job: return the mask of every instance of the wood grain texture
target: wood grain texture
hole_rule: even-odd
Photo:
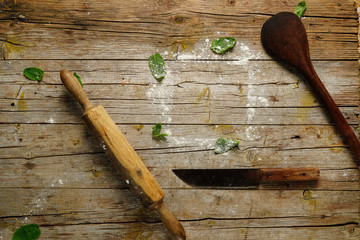
[[[304,167],[300,168],[263,168],[259,169],[259,176],[260,182],[274,182],[295,181],[317,181],[319,178],[320,173],[318,168],[312,167]],[[308,183],[306,184],[310,184],[312,183]]]
[[[0,238],[9,240],[16,228],[28,223],[38,223],[42,231],[41,239],[166,239],[170,238],[157,213],[147,210],[116,171],[101,148],[80,120],[82,109],[71,97],[61,83],[59,73],[62,68],[80,74],[86,92],[93,103],[103,105],[165,192],[165,203],[181,222],[189,239],[358,239],[360,235],[359,221],[360,184],[359,170],[351,154],[322,105],[316,99],[308,85],[296,70],[271,58],[263,49],[260,39],[261,25],[271,16],[281,11],[292,11],[299,1],[269,1],[207,0],[95,1],[3,0],[0,4]],[[353,130],[359,137],[359,114],[358,17],[353,0],[309,0],[303,23],[308,35],[310,54],[316,71]],[[257,190],[219,190],[197,189],[185,184],[172,173],[173,168],[262,168],[317,167],[321,173],[317,184],[293,183],[264,184]],[[167,75],[161,84],[150,75],[147,58],[158,51],[165,59]],[[213,54],[208,47],[211,41],[222,36],[236,37],[238,43],[232,51],[222,56]],[[220,137],[240,139],[240,147],[221,155],[214,155],[214,143]],[[40,83],[27,80],[22,74],[24,67],[40,67],[46,73]],[[169,135],[165,141],[152,140],[151,127],[159,121],[164,125],[162,131]]]

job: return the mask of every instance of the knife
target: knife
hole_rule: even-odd
[[[316,181],[319,177],[319,169],[314,167],[302,167],[300,168],[267,168],[253,169],[255,168],[247,169],[173,169],[174,174],[187,184],[192,186],[206,188],[256,188],[261,185],[261,183],[271,182],[292,181]]]

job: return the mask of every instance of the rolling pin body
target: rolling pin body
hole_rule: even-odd
[[[97,136],[105,151],[110,157],[114,165],[128,184],[130,184],[140,196],[145,206],[149,207],[160,202],[164,197],[164,192],[129,143],[103,107],[99,105],[84,112],[82,119],[93,134]]]
[[[91,103],[82,87],[73,74],[66,70],[62,70],[60,74],[61,80],[70,93],[80,104],[84,109],[83,120],[92,133],[97,136],[103,146],[104,150],[108,154],[114,165],[128,184],[130,184],[135,191],[140,197],[145,206],[154,209],[158,211],[163,222],[171,235],[174,239],[186,239],[184,230],[181,224],[175,217],[166,207],[163,202],[164,192],[130,144],[106,111],[101,105],[95,106]]]

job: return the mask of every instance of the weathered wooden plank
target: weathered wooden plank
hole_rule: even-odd
[[[90,97],[95,103],[104,105],[118,123],[129,123],[144,122],[144,115],[156,122],[162,121],[174,123],[193,120],[197,123],[248,123],[250,117],[254,124],[291,123],[328,124],[328,120],[322,109],[314,108],[319,105],[310,90],[299,77],[288,72],[279,65],[272,63],[255,63],[249,62],[250,66],[239,66],[240,77],[234,77],[234,67],[226,63],[221,62],[218,66],[208,62],[184,63],[170,62],[169,67],[173,69],[166,79],[167,83],[155,84],[150,74],[145,61],[137,77],[131,72],[120,80],[118,85],[106,85],[118,77],[114,68],[107,70],[104,77],[82,70],[85,87]],[[3,116],[3,122],[17,123],[21,118],[26,122],[41,123],[48,122],[50,118],[56,123],[79,123],[80,108],[70,99],[62,86],[38,84],[30,85],[30,81],[25,80],[21,73],[14,75],[4,75],[4,81],[15,81],[27,85],[5,85],[1,90],[1,95],[6,99],[1,99],[2,110],[10,112]],[[340,105],[358,106],[359,100],[357,96],[358,86],[358,79],[355,73],[357,62],[332,63],[327,61],[323,66],[319,63],[319,75],[325,76],[324,83]],[[344,109],[344,113],[351,123],[357,123],[357,107]],[[50,72],[51,76],[44,79],[45,84],[49,81],[59,85],[58,72]],[[47,116],[30,113],[34,110],[47,112]],[[198,69],[202,69],[195,80],[189,80]],[[269,109],[250,109],[244,107],[265,107]],[[99,72],[101,67],[112,64],[100,62]],[[78,110],[75,114],[68,112],[69,108]],[[124,69],[135,62],[125,62]],[[147,74],[147,80],[139,78],[143,74]],[[227,119],[218,119],[228,112]],[[340,78],[345,77],[341,82],[336,80],[336,75]],[[13,63],[4,67],[9,71]],[[96,66],[96,62],[89,62],[90,66]],[[188,119],[189,113],[196,117]],[[87,63],[77,67],[88,67]],[[40,104],[48,98],[47,104]],[[264,74],[258,69],[266,69]],[[139,118],[135,118],[133,114],[138,114]],[[87,84],[87,79],[94,79]],[[98,80],[104,85],[97,85]],[[70,118],[65,112],[72,114]],[[49,110],[53,112],[49,117]],[[22,71],[16,67],[16,71]],[[329,68],[325,67],[330,64]]]
[[[162,112],[164,108],[164,104],[138,105],[134,106],[134,101],[129,100],[122,103],[117,102],[115,109],[113,104],[109,104],[113,107],[108,107],[105,101],[101,101],[101,105],[103,105],[115,122],[119,124],[131,124],[136,123],[149,124],[153,124],[157,122],[177,124],[253,124],[257,125],[272,124],[291,125],[296,124],[319,125],[326,125],[331,124],[331,120],[327,117],[326,112],[323,108],[302,107],[286,108],[237,108],[210,107],[206,105],[200,105],[195,107],[187,105],[166,107],[166,114]],[[68,112],[48,112],[45,114],[39,114],[44,111],[36,111],[7,112],[3,112],[2,123],[30,123],[35,124],[52,123],[61,124],[65,123],[72,124],[81,122],[80,117],[83,112],[79,109],[75,112],[73,110],[79,107],[77,103],[71,102],[68,107],[74,112],[70,113]],[[358,124],[358,107],[340,107],[340,110],[350,124]],[[97,105],[98,101],[92,101]],[[53,110],[48,108],[46,111]]]
[[[346,218],[348,222],[355,221],[359,217],[352,207],[359,201],[359,191],[327,191],[305,190],[278,190],[274,191],[258,190],[213,190],[191,189],[179,189],[173,190],[167,189],[166,203],[181,220],[191,220],[212,218],[227,219],[247,219],[253,217],[263,219],[264,227],[274,224],[272,226],[282,226],[327,224],[338,224]],[[46,223],[47,214],[52,219],[57,213],[60,217],[52,220],[54,225],[59,225],[68,219],[72,219],[71,224],[78,224],[84,222],[102,222],[106,217],[108,222],[134,221],[154,220],[158,217],[144,209],[132,191],[128,189],[63,189],[59,188],[39,189],[23,189],[22,196],[14,197],[18,194],[16,189],[8,188],[5,196],[3,190],[0,194],[5,198],[17,202],[20,207],[10,206],[1,214],[2,217],[41,216],[40,224]],[[290,218],[295,217],[290,221],[283,221],[268,223],[276,218]],[[83,215],[89,215],[89,219],[83,219]],[[269,206],[277,206],[277,209],[269,208]],[[183,204],[177,204],[180,198]],[[209,204],[214,207],[206,206]]]
[[[155,52],[169,52],[169,57],[194,55],[199,56],[205,51],[212,56],[208,46],[203,44],[209,39],[214,40],[224,35],[231,35],[235,37],[240,41],[251,47],[252,50],[258,52],[257,57],[266,59],[270,58],[264,51],[259,40],[260,36],[256,34],[260,31],[260,27],[252,34],[240,33],[241,35],[229,32],[206,34],[195,39],[181,38],[172,39],[167,36],[162,35],[157,37],[140,37],[136,33],[132,38],[128,34],[124,35],[106,32],[98,33],[91,31],[83,31],[69,30],[72,35],[70,42],[55,42],[49,46],[45,42],[53,42],[55,38],[61,40],[67,37],[63,35],[65,28],[58,30],[51,29],[44,31],[41,27],[33,32],[22,31],[22,35],[18,36],[16,41],[8,37],[3,41],[15,43],[4,45],[1,49],[5,49],[2,53],[3,58],[8,59],[46,59],[50,56],[54,59],[79,59],[79,55],[86,59],[146,59]],[[357,58],[354,50],[357,46],[356,41],[356,33],[346,35],[354,37],[340,41],[344,38],[334,33],[316,33],[308,33],[310,50],[312,58],[325,60],[332,59],[346,59],[353,60]],[[159,44],[153,46],[145,46],[139,39]],[[92,44],[86,48],[84,38]],[[25,29],[34,29],[33,25],[22,27]],[[163,39],[167,39],[170,42],[162,43]],[[245,38],[250,35],[256,35],[252,38]],[[199,49],[198,44],[204,45]],[[237,28],[241,29],[243,25],[241,25]],[[80,39],[74,42],[72,39]],[[52,52],[49,56],[47,52]],[[31,42],[29,35],[32,36]],[[128,46],[130,42],[132,47]],[[55,48],[56,44],[60,46]],[[231,57],[230,54],[225,57]],[[261,21],[265,22],[266,18]]]
[[[208,9],[205,4],[199,4],[195,9],[193,1],[187,1],[174,4],[163,3],[159,6],[155,6],[151,3],[136,4],[132,6],[127,4],[118,8],[113,4],[101,2],[99,8],[88,10],[90,4],[77,2],[69,8],[68,4],[35,4],[31,2],[25,2],[18,5],[16,9],[2,12],[0,16],[6,24],[0,33],[3,37],[2,57],[8,59],[78,59],[80,55],[82,59],[145,59],[155,51],[168,51],[173,55],[185,48],[186,52],[194,48],[200,39],[211,38],[216,38],[222,35],[230,35],[237,37],[239,41],[251,46],[259,53],[261,58],[269,58],[262,48],[259,37],[261,26],[269,16],[266,14],[287,10],[293,11],[297,3],[292,2],[285,9],[280,2],[268,12],[263,8],[261,12],[249,13],[253,6],[263,6],[269,4],[235,4],[238,8],[220,8],[217,2],[212,2]],[[355,50],[357,46],[357,22],[355,8],[351,7],[343,17],[338,16],[331,18],[314,16],[314,12],[303,20],[309,33],[309,43],[312,57],[316,59],[358,59],[357,54]],[[333,14],[329,9],[344,9],[331,2],[326,13]],[[81,5],[83,10],[76,9],[76,5]],[[62,5],[67,5],[61,13]],[[110,6],[113,11],[106,11]],[[53,17],[54,11],[58,17]],[[348,15],[351,10],[353,15]]]
[[[39,87],[45,85],[61,85],[59,75],[60,69],[68,69],[79,74],[86,87],[93,85],[120,85],[124,82],[124,86],[139,85],[147,85],[156,83],[155,79],[151,76],[147,60],[56,60],[52,61],[42,60],[6,60],[0,65],[1,77],[0,85],[5,85],[9,84],[18,85],[29,85]],[[295,83],[299,82],[300,87],[304,81],[294,69],[280,62],[255,60],[250,62],[249,56],[256,55],[255,52],[244,50],[238,54],[234,54],[230,59],[225,60],[219,59],[209,60],[196,59],[197,55],[185,55],[176,60],[166,60],[167,75],[161,84],[168,85],[181,85],[187,83],[210,85],[223,84],[262,85],[292,85],[296,89]],[[335,94],[338,87],[357,87],[359,82],[357,71],[359,66],[357,60],[353,61],[314,61],[314,66],[319,76],[322,80],[325,86],[329,88],[330,93]],[[26,79],[23,75],[23,70],[28,67],[37,66],[44,70],[45,74],[42,82],[35,83]],[[32,94],[32,98],[37,97]]]
[[[233,228],[258,229],[265,229],[269,228],[284,229],[318,227],[318,228],[355,227],[358,219],[358,213],[353,211],[353,205],[359,202],[359,192],[346,192],[328,191],[301,190],[289,191],[259,191],[245,190],[239,191],[203,190],[178,190],[167,190],[167,203],[172,210],[184,223],[185,229],[199,233],[211,230],[226,231]],[[29,189],[23,189],[22,196],[17,196],[17,190],[8,188],[5,197],[3,190],[0,194],[7,199],[15,201],[20,208],[8,207],[2,214],[2,222],[33,221],[51,228],[61,226],[63,231],[69,227],[73,227],[90,224],[96,226],[103,224],[109,224],[120,223],[118,231],[111,227],[107,234],[113,235],[129,233],[120,226],[126,222],[132,222],[135,226],[140,228],[145,227],[146,231],[151,231],[154,235],[161,229],[156,216],[144,210],[138,201],[129,190],[119,190],[99,189],[95,190],[49,189],[45,190]],[[57,234],[57,230],[44,233],[52,236]],[[182,204],[175,204],[175,200],[181,198]],[[267,207],[277,205],[276,209]],[[150,221],[147,225],[142,221]],[[33,199],[29,204],[28,199]],[[156,224],[150,223],[155,220]]]
[[[220,62],[216,63],[210,62],[196,62],[172,61],[167,64],[168,72],[166,79],[160,84],[156,84],[152,77],[145,61],[139,66],[139,62],[127,61],[116,62],[108,61],[82,61],[78,64],[74,63],[71,68],[82,76],[89,98],[95,100],[137,100],[134,104],[139,103],[138,100],[152,102],[157,101],[164,101],[164,104],[186,104],[190,103],[197,104],[207,103],[213,105],[234,106],[234,101],[238,107],[274,107],[319,106],[310,89],[296,73],[291,73],[285,68],[274,62],[248,62],[244,65],[236,65],[236,61]],[[13,63],[9,62],[3,66],[3,71],[7,73],[1,76],[2,87],[0,92],[0,96],[6,99],[2,104],[2,110],[9,111],[37,109],[42,106],[61,110],[66,109],[67,105],[61,103],[69,96],[60,83],[58,70],[48,69],[55,66],[42,66],[44,62],[23,63],[16,61]],[[337,103],[341,106],[356,106],[360,103],[357,95],[359,80],[356,74],[357,62],[318,62],[314,64],[318,71],[320,76]],[[38,84],[27,80],[22,75],[23,69],[31,65],[40,65],[46,72],[43,82]],[[56,67],[71,67],[69,63],[60,61]],[[49,98],[48,105],[39,104],[33,100],[43,101]],[[17,106],[26,101],[27,109]],[[95,66],[94,72],[88,68]],[[123,75],[116,72],[117,67]]]
[[[97,86],[86,86],[86,89],[92,101],[105,106],[109,109],[112,108],[119,108],[131,100],[133,101],[133,109],[140,108],[144,105],[148,107],[154,104],[158,105],[162,104],[172,108],[175,107],[181,108],[187,105],[200,108],[206,105],[218,106],[216,108],[242,108],[251,107],[255,108],[262,107],[276,108],[305,107],[317,107],[320,105],[309,89],[302,87],[298,90],[293,90],[291,87],[262,85],[258,86],[243,86],[235,85],[213,86],[184,83],[186,90],[173,86],[164,86],[158,85],[150,86],[130,86],[126,87],[109,85]],[[11,98],[0,98],[1,110],[5,112],[21,112],[42,111],[65,112],[69,110],[69,105],[75,105],[63,86],[51,86],[7,85],[3,85],[2,95],[12,95]],[[335,97],[338,101],[338,105],[344,107],[357,105],[358,100],[355,93],[355,89],[350,92],[346,91],[349,87],[344,88],[340,87],[338,93]],[[39,104],[45,100],[48,104]]]
[[[169,135],[165,141],[157,141],[151,138],[152,125],[120,125],[119,127],[126,136],[135,149],[144,151],[159,150],[166,152],[209,151],[213,149],[216,140],[220,137],[232,138],[240,140],[240,149],[245,150],[253,148],[269,148],[275,150],[286,150],[309,149],[324,148],[337,149],[345,151],[341,137],[332,126],[284,126],[270,125],[266,126],[246,125],[163,125],[163,131]],[[0,127],[2,134],[0,139],[4,144],[1,149],[1,156],[4,158],[29,158],[45,156],[87,153],[97,153],[103,151],[88,131],[84,125],[52,124],[2,124]],[[31,151],[30,157],[25,154]]]
[[[209,105],[219,105],[225,108],[234,106],[239,107],[314,107],[322,105],[317,100],[310,88],[301,82],[285,83],[271,83],[257,84],[222,82],[211,82],[207,83],[184,81],[184,82],[165,84],[141,84],[131,83],[123,85],[92,84],[85,86],[86,91],[90,99],[98,102],[110,100],[113,107],[117,107],[117,102],[129,100],[134,100],[134,104],[150,104],[163,101],[167,105],[176,105],[189,104],[198,105],[206,103]],[[34,109],[43,110],[40,107],[47,109],[55,109],[58,111],[66,111],[68,108],[66,102],[73,101],[63,86],[53,85],[31,85],[3,84],[0,96],[4,97],[0,100],[2,111],[30,111]],[[356,94],[358,90],[355,86],[356,82],[350,82],[347,86],[347,83],[332,84],[329,90],[333,92],[334,99],[339,106],[355,106],[359,103],[359,99]],[[47,105],[39,104],[42,101],[48,101]],[[27,109],[21,107],[26,102]]]
[[[105,155],[100,155],[96,157],[86,154],[75,156],[48,157],[40,159],[24,160],[26,159],[2,159],[1,161],[3,172],[0,188],[20,187],[33,188],[52,188],[56,187],[71,188],[127,188],[127,184],[115,170]],[[342,166],[335,169],[327,169],[328,166],[320,166],[320,178],[318,182],[309,184],[308,182],[300,183],[277,183],[260,186],[260,189],[278,189],[282,190],[312,188],[310,189],[348,191],[360,189],[359,182],[359,174],[357,168],[346,162],[340,159],[336,159],[339,165],[343,162]],[[176,177],[171,171],[171,169],[180,168],[193,168],[188,164],[184,166],[173,162],[166,162],[160,156],[156,165],[146,159],[146,155],[142,155],[144,160],[159,183],[164,189],[181,188],[191,188]],[[205,164],[196,167],[203,168],[220,168],[215,164]],[[234,168],[245,167],[229,163],[221,168]],[[275,162],[276,166],[266,162],[267,167],[283,167],[282,162]],[[297,165],[301,166],[316,166],[305,161]],[[203,158],[200,154],[197,158]],[[61,161],[57,160],[61,157]],[[247,167],[255,167],[251,165]]]
[[[40,0],[33,2],[28,0],[19,2],[9,1],[2,4],[1,8],[5,13],[9,14],[10,10],[14,10],[19,13],[25,13],[33,17],[50,19],[62,19],[66,17],[75,21],[75,19],[91,18],[103,20],[114,20],[120,18],[128,18],[135,19],[143,17],[138,10],[144,8],[159,17],[163,14],[168,13],[177,13],[183,10],[191,10],[196,9],[219,15],[226,13],[233,15],[250,13],[255,14],[274,14],[280,11],[293,11],[298,2],[297,0],[283,1],[275,1],[272,4],[265,0],[261,0],[256,3],[250,0],[238,2],[219,2],[215,0],[199,1],[188,0],[184,1],[139,1],[137,5],[130,1],[119,4],[115,1],[100,0],[95,2],[93,1],[80,1],[76,0],[70,3],[61,1],[56,3],[45,0]],[[307,0],[308,8],[304,16],[318,16],[332,18],[356,18],[356,14],[354,11],[354,2],[350,0],[335,1],[319,0]],[[112,11],[109,11],[109,5]]]
[[[187,234],[187,239],[209,239],[216,240],[224,238],[229,239],[247,239],[258,240],[260,235],[275,239],[303,239],[305,240],[310,238],[322,240],[357,239],[359,230],[356,224],[341,224],[333,226],[295,227],[272,228],[272,227],[255,228],[243,223],[239,226],[238,221],[232,220],[236,223],[229,224],[223,220],[214,220],[210,219],[201,221],[187,222],[181,223],[185,226]],[[164,240],[169,240],[170,238],[159,223],[100,223],[95,225],[91,224],[53,226],[41,225],[42,235],[48,239],[80,239],[84,238],[89,239],[118,239],[131,240],[135,239]],[[12,234],[11,230],[5,229],[4,238],[10,238]],[[28,218],[28,222],[37,218]],[[253,222],[247,219],[247,222]],[[17,223],[19,227],[21,223]]]
[[[127,108],[129,113],[135,113],[139,110],[145,114],[156,113],[164,111],[170,115],[174,115],[183,110],[190,114],[189,108],[214,112],[218,110],[231,111],[235,112],[241,108],[317,108],[322,107],[309,89],[302,87],[296,90],[291,87],[262,85],[258,86],[248,86],[234,85],[214,86],[191,84],[184,84],[186,90],[175,86],[151,85],[153,86],[131,86],[127,87],[117,86],[86,86],[89,96],[94,103],[102,105],[109,111],[116,112],[123,108]],[[16,95],[15,97],[0,99],[1,110],[5,112],[22,112],[24,113],[36,111],[41,112],[66,113],[71,105],[78,111],[74,101],[66,91],[63,86],[41,86],[35,88],[31,86],[19,86],[5,85],[2,91],[4,95]],[[349,87],[340,88],[334,97],[338,100],[338,106],[346,108],[357,106],[358,100],[354,91],[348,91]],[[40,104],[46,100],[47,104]],[[144,108],[149,110],[144,112]]]

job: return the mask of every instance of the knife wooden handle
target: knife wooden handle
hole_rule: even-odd
[[[314,167],[304,167],[300,168],[264,168],[259,170],[260,172],[260,182],[268,182],[289,181],[311,181],[318,180],[319,176],[319,169]]]
[[[106,152],[112,161],[114,165],[128,184],[130,184],[135,191],[140,197],[145,206],[154,209],[158,211],[166,227],[174,239],[186,239],[184,230],[181,224],[169,210],[163,205],[164,192],[130,144],[103,107],[101,105],[95,106],[91,103],[82,87],[73,74],[66,70],[62,70],[60,76],[63,83],[72,96],[79,102],[84,109],[82,119],[91,131],[100,141]]]

